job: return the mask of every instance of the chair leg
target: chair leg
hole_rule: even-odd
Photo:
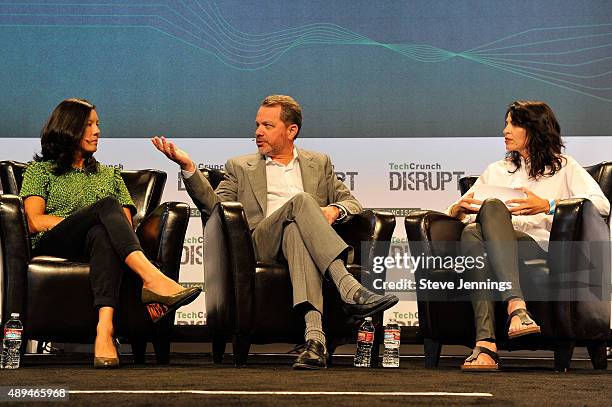
[[[442,344],[439,342],[429,338],[424,338],[424,339],[425,368],[437,368],[439,364],[440,354],[441,354]]]
[[[213,364],[222,364],[223,358],[225,352],[226,346],[226,337],[221,335],[212,335]]]
[[[157,364],[164,365],[168,365],[170,362],[170,339],[172,326],[174,322],[174,318],[170,318],[166,321],[164,321],[156,326],[154,333],[153,341],[153,345],[156,357]]]
[[[571,340],[558,340],[555,345],[554,356],[554,367],[555,371],[563,372],[567,372],[569,369],[575,345],[575,341]]]
[[[247,362],[248,355],[250,348],[250,337],[247,335],[236,334],[233,338],[233,355],[235,368],[236,367],[246,366]]]
[[[147,343],[146,337],[130,337],[129,340],[131,345],[133,360],[134,364],[145,364],[145,358]]]
[[[373,347],[372,347],[370,363],[370,367],[374,368],[379,367],[380,357],[380,347],[383,342],[384,334],[384,327],[382,323],[382,318],[374,323],[375,327],[375,331]]]
[[[337,346],[334,339],[330,340],[332,341],[328,341],[327,346],[327,352],[328,354],[326,362],[327,363],[327,367],[331,367],[333,363],[333,355]]]
[[[587,344],[587,349],[594,369],[599,370],[606,370],[608,365],[607,360],[606,347],[606,343],[602,341],[603,342],[595,342]]]

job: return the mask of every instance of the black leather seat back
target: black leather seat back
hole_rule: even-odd
[[[584,168],[587,170],[600,186],[608,201],[612,202],[612,162],[606,161],[601,163],[590,166]]]
[[[137,212],[133,217],[133,222],[135,228],[142,219],[160,204],[167,177],[167,173],[157,170],[149,169],[143,170],[123,170],[121,173],[122,177],[135,204]]]
[[[461,195],[462,196],[472,187],[478,178],[478,176],[467,176],[465,177],[464,177],[459,180],[459,184]]]
[[[9,194],[18,195],[19,191],[21,188],[23,178],[23,174],[28,164],[10,160],[8,161],[0,161],[0,185],[4,194]]]
[[[225,177],[226,175],[226,171],[218,169],[210,169],[206,168],[204,169],[200,169],[200,170],[204,176],[208,179],[213,189],[216,189],[220,183]]]

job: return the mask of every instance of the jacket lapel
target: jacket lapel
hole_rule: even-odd
[[[258,155],[247,163],[247,172],[249,180],[256,199],[261,209],[262,213],[266,216],[267,202],[267,193],[266,170],[265,161],[261,155]]]
[[[320,172],[319,165],[306,153],[300,149],[298,149],[298,157],[300,164],[300,168],[304,190],[304,192],[308,193],[316,197],[318,183],[319,183]]]

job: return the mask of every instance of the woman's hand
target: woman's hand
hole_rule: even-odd
[[[450,212],[450,216],[457,218],[461,220],[468,214],[477,213],[482,205],[482,201],[473,198],[474,194],[473,192],[464,197],[456,204],[451,208]]]
[[[541,198],[526,188],[516,188],[522,191],[527,195],[526,198],[518,199],[512,199],[505,202],[510,208],[511,215],[533,215],[541,213],[548,213],[550,209],[550,205],[548,200]],[[516,204],[516,206],[511,206],[509,205]]]
[[[178,148],[173,142],[169,141],[164,137],[160,137],[154,136],[151,140],[155,147],[166,156],[166,157],[180,165],[181,169],[190,172],[195,172],[195,166],[192,161],[188,154],[184,151]]]

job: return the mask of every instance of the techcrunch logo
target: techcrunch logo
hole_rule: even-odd
[[[349,190],[354,191],[355,187],[355,179],[356,177],[359,173],[356,171],[348,171],[342,172],[336,171],[335,174],[339,180],[346,184],[349,189]]]
[[[357,171],[336,171],[336,170],[335,166],[331,166],[334,170],[336,177],[342,182],[346,184],[350,191],[354,191],[355,189],[355,182],[356,178],[359,174],[359,172]]]
[[[407,190],[414,191],[428,191],[447,190],[449,186],[459,190],[458,180],[465,175],[465,171],[442,171],[442,165],[439,163],[428,163],[424,164],[411,162],[409,163],[396,163],[392,162],[387,164],[389,165],[389,191]]]

